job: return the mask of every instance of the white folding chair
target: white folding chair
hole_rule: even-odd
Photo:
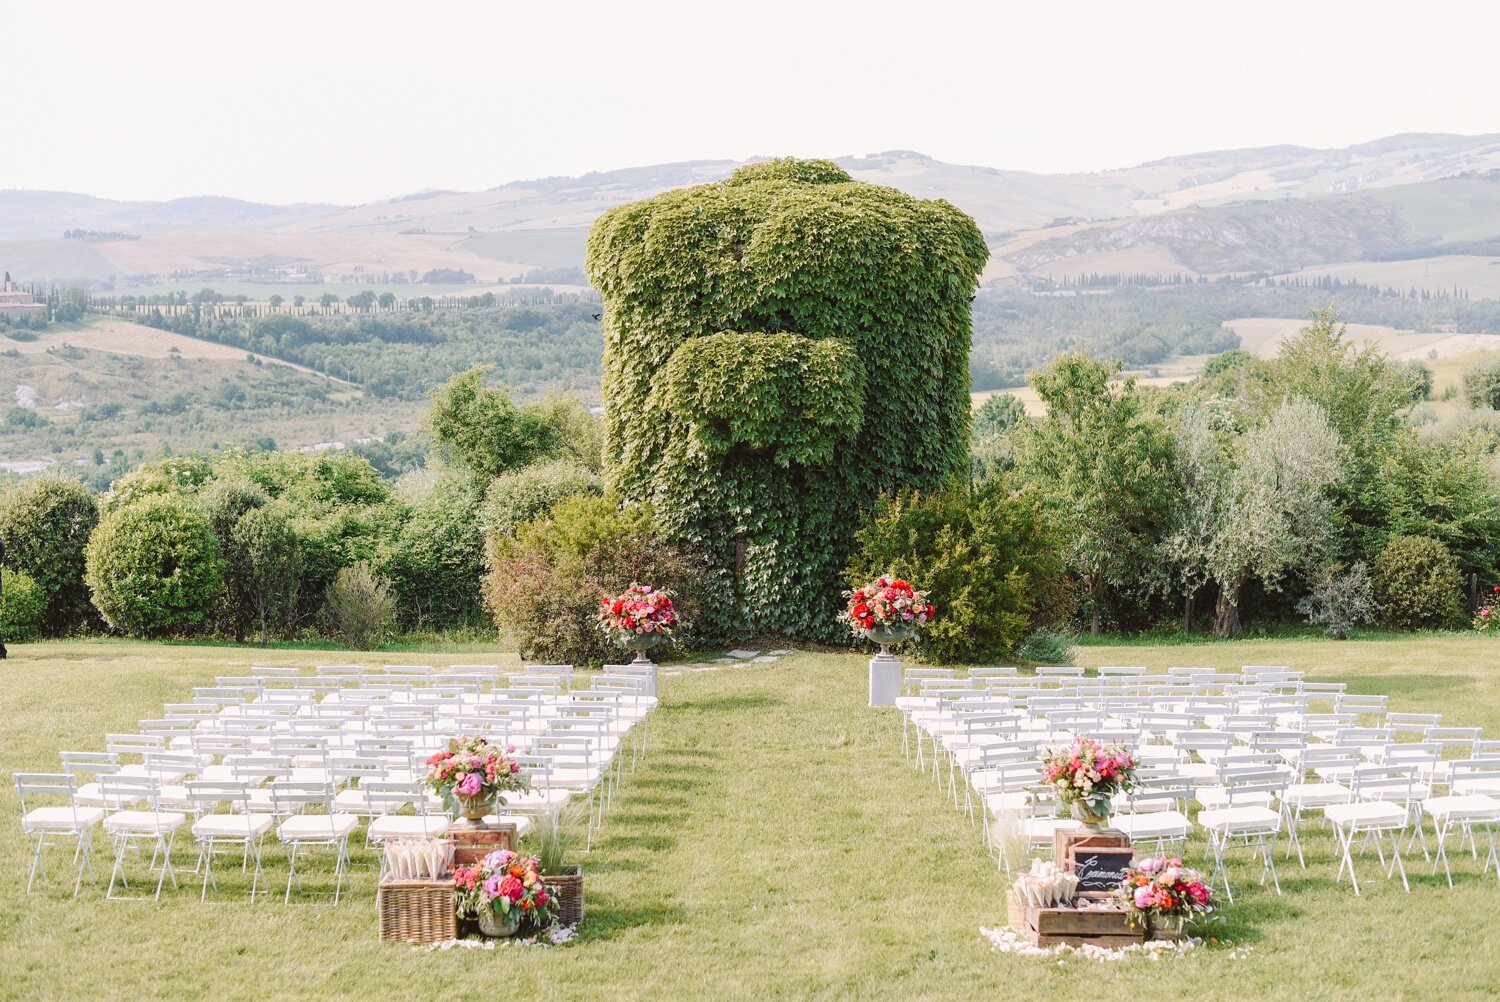
[[[1225,806],[1200,811],[1196,821],[1208,832],[1213,867],[1209,880],[1211,886],[1217,878],[1222,877],[1227,900],[1234,902],[1223,854],[1238,841],[1253,849],[1263,862],[1260,880],[1262,886],[1269,875],[1278,896],[1281,892],[1274,864],[1274,845],[1281,829],[1282,814],[1279,809],[1266,806],[1267,798],[1278,798],[1288,785],[1287,773],[1278,770],[1257,770],[1246,772],[1231,772],[1224,776]]]
[[[1374,840],[1383,864],[1384,856],[1381,838],[1390,835],[1393,856],[1386,877],[1399,870],[1406,890],[1410,889],[1401,856],[1401,838],[1410,822],[1410,807],[1417,781],[1415,766],[1357,766],[1351,780],[1350,787],[1353,799],[1348,803],[1327,805],[1323,812],[1333,826],[1341,860],[1336,879],[1338,884],[1347,869],[1356,897],[1360,894],[1352,852],[1354,840],[1360,836]]]
[[[262,872],[262,848],[264,835],[276,821],[270,813],[255,813],[251,811],[249,789],[244,783],[200,780],[190,780],[185,783],[187,797],[198,807],[199,815],[191,830],[200,847],[198,865],[202,867],[203,877],[200,902],[205,900],[209,883],[217,884],[212,874],[212,864],[216,850],[222,847],[238,847],[242,856],[242,871],[252,859],[254,863],[250,900],[254,902]],[[229,805],[229,813],[214,813],[219,805]]]
[[[74,892],[77,897],[85,869],[94,879],[90,858],[93,828],[104,819],[104,811],[99,807],[79,804],[77,797],[78,786],[76,777],[69,773],[16,773],[14,778],[20,803],[22,829],[33,847],[32,862],[27,884],[27,895],[31,893],[36,875],[46,876],[42,851],[48,838],[76,840],[74,859],[77,869]],[[65,799],[65,804],[36,805],[36,798]]]
[[[336,813],[333,806],[333,789],[331,784],[304,783],[288,780],[277,780],[270,783],[271,799],[275,815],[287,817],[277,828],[279,841],[289,849],[289,874],[283,903],[289,903],[291,890],[294,880],[301,887],[297,866],[298,854],[307,848],[326,847],[335,850],[335,883],[333,903],[337,904],[345,881],[348,863],[348,838],[359,823],[353,814]],[[299,813],[314,807],[321,807],[324,813]]]
[[[116,899],[114,892],[116,880],[127,890],[129,886],[124,870],[124,855],[133,841],[152,842],[152,866],[160,857],[161,867],[153,900],[158,900],[165,880],[170,878],[175,889],[177,885],[170,854],[176,832],[186,821],[186,816],[179,812],[161,810],[158,800],[162,783],[159,777],[115,774],[100,776],[99,784],[107,813],[104,822],[105,831],[112,838],[114,847],[114,863],[106,898]],[[136,804],[143,804],[144,809],[135,809]]]

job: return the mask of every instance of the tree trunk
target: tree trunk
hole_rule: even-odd
[[[1086,579],[1091,601],[1090,634],[1096,636],[1100,633],[1100,607],[1102,603],[1103,582],[1101,576],[1095,575]]]
[[[1191,632],[1191,627],[1195,601],[1195,596],[1192,592],[1185,596],[1182,624],[1182,629],[1185,634]]]
[[[1214,635],[1218,637],[1239,636],[1243,631],[1239,613],[1239,595],[1242,582],[1238,579],[1231,585],[1221,584],[1216,605]]]

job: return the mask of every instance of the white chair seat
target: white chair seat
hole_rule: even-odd
[[[1484,795],[1449,795],[1429,798],[1422,802],[1423,810],[1430,816],[1440,821],[1447,820],[1467,821],[1472,820],[1493,820],[1500,819],[1500,799]]]
[[[174,831],[186,822],[185,815],[177,812],[124,810],[110,815],[104,821],[105,830],[112,834],[164,834]]]
[[[1372,801],[1360,801],[1352,803],[1328,805],[1323,812],[1330,822],[1341,827],[1352,825],[1360,827],[1366,827],[1390,825],[1404,825],[1408,817],[1407,812],[1401,807],[1391,803]]]
[[[983,798],[985,806],[996,817],[1008,814],[1016,814],[1024,811],[1031,802],[1031,795],[1025,791],[1004,792],[985,794]]]
[[[245,838],[253,838],[266,832],[275,823],[275,817],[267,814],[214,814],[201,817],[192,827],[193,834],[198,837]]]
[[[573,797],[573,792],[565,789],[548,788],[539,790],[535,789],[521,792],[507,792],[504,796],[506,801],[503,806],[508,813],[551,813],[559,809]]]
[[[1352,796],[1349,788],[1341,784],[1328,782],[1296,783],[1288,787],[1280,799],[1290,807],[1318,808],[1330,805],[1347,803]]]
[[[100,784],[96,782],[91,782],[79,786],[75,794],[75,802],[82,806],[97,807],[102,807],[114,806],[105,802]],[[143,801],[143,797],[136,797],[121,801],[120,806],[133,806]]]
[[[1032,818],[1023,821],[1020,827],[1025,836],[1033,843],[1045,843],[1050,844],[1055,831],[1061,828],[1076,827],[1078,822],[1070,818]]]
[[[1258,806],[1241,806],[1230,808],[1208,809],[1200,811],[1197,822],[1206,829],[1213,829],[1229,834],[1267,830],[1279,830],[1280,814],[1266,807]]]
[[[334,839],[346,837],[358,826],[358,818],[350,814],[309,815],[294,815],[283,822],[278,830],[279,837],[284,840],[313,839]]]
[[[382,815],[371,820],[368,830],[368,838],[375,841],[405,838],[437,838],[448,830],[452,823],[450,819],[441,815]]]
[[[71,832],[83,830],[99,823],[104,817],[104,811],[97,807],[86,807],[81,805],[75,810],[64,806],[36,808],[26,813],[22,820],[23,830],[27,832]]]
[[[1153,839],[1186,839],[1191,831],[1191,821],[1179,811],[1168,809],[1159,811],[1114,816],[1110,822],[1110,826],[1119,830],[1134,839],[1146,840]]]
[[[1223,808],[1228,805],[1229,799],[1227,789],[1220,787],[1203,787],[1195,790],[1194,797],[1205,809],[1213,810]],[[1264,808],[1269,808],[1274,800],[1269,793],[1260,793],[1236,798],[1240,806],[1252,806]]]

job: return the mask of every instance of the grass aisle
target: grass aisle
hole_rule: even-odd
[[[26,857],[9,771],[53,767],[57,749],[99,747],[105,731],[126,730],[204,681],[254,662],[308,665],[315,653],[70,642],[19,648],[0,674],[0,767],[8,776],[0,808],[0,998],[542,998],[888,998],[915,999],[1132,997],[1186,993],[1202,999],[1485,997],[1500,983],[1494,931],[1500,924],[1500,886],[1465,855],[1456,865],[1460,889],[1451,893],[1416,862],[1411,896],[1365,867],[1366,897],[1333,886],[1331,839],[1309,837],[1309,870],[1283,866],[1284,898],[1255,887],[1249,866],[1234,869],[1241,896],[1229,931],[1252,949],[1241,959],[1220,948],[1178,960],[1101,965],[1000,956],[979,937],[978,927],[1004,923],[1003,886],[970,823],[901,757],[899,717],[866,708],[863,658],[796,653],[779,662],[665,678],[649,754],[622,785],[587,867],[589,917],[582,937],[564,948],[432,953],[377,942],[373,900],[375,857],[356,852],[355,893],[337,908],[312,903],[282,907],[285,854],[267,848],[272,896],[250,905],[235,874],[201,906],[195,888],[165,895],[161,904],[104,902],[101,885],[73,901],[57,885],[24,897]],[[1080,653],[1092,664],[1295,664],[1363,691],[1391,691],[1393,709],[1437,708],[1500,733],[1500,699],[1473,643],[1425,641],[1335,645],[1210,645],[1156,649],[1087,648]],[[180,867],[190,868],[192,854],[179,842]],[[443,654],[401,659],[445,664]]]

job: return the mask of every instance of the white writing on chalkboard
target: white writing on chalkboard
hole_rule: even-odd
[[[1083,892],[1097,892],[1112,891],[1119,887],[1124,878],[1126,870],[1132,865],[1134,857],[1133,850],[1128,848],[1115,851],[1101,850],[1080,853],[1074,857],[1074,871],[1079,880],[1078,891]]]

